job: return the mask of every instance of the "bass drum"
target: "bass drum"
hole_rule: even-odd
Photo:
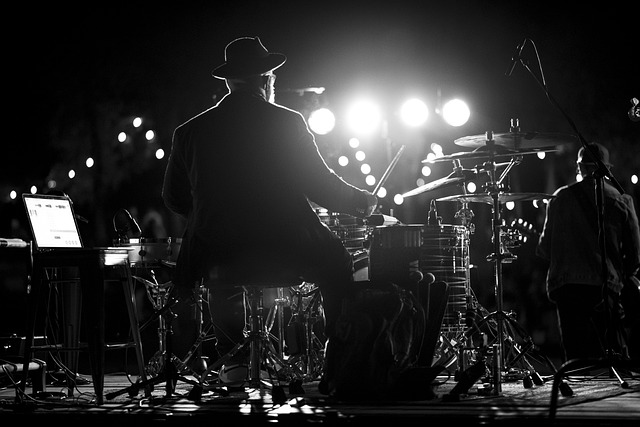
[[[172,263],[176,262],[179,253],[182,240],[181,238],[131,238],[126,242],[118,244],[120,246],[131,247],[136,250],[129,251],[129,261],[131,266],[140,267],[149,267],[161,265],[163,261]]]

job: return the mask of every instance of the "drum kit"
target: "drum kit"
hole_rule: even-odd
[[[525,383],[541,381],[525,354],[534,348],[531,339],[510,315],[503,311],[503,282],[502,265],[513,261],[515,257],[508,251],[513,242],[505,232],[501,209],[506,202],[549,200],[553,195],[541,193],[509,193],[505,180],[512,168],[520,164],[525,155],[556,151],[559,145],[578,142],[574,136],[554,133],[521,132],[517,123],[512,120],[511,131],[501,134],[486,133],[457,139],[454,144],[474,149],[426,160],[422,163],[453,161],[454,171],[446,176],[402,194],[406,198],[448,187],[459,186],[463,189],[462,194],[431,199],[428,224],[397,224],[367,227],[367,219],[358,225],[357,235],[352,234],[355,230],[340,217],[328,224],[337,234],[345,239],[345,246],[359,256],[367,255],[366,273],[356,272],[367,280],[404,282],[419,281],[428,276],[448,284],[448,293],[438,346],[433,363],[459,364],[459,371],[464,371],[469,364],[486,359],[492,378],[486,392],[500,394],[503,375],[511,375],[517,361],[523,368]],[[473,213],[469,208],[470,202],[492,205],[492,240],[494,252],[486,258],[494,264],[496,311],[489,313],[477,304],[470,283],[469,243],[476,226],[472,223]],[[454,215],[462,224],[443,224],[437,214],[436,203],[457,202],[461,208]],[[488,179],[480,194],[468,194],[464,189],[466,184],[484,176]],[[473,334],[481,333],[483,337],[482,347],[470,347]],[[482,162],[471,170],[460,167],[462,160],[474,160]],[[487,335],[494,336],[494,342],[488,342]],[[489,333],[483,332],[482,327],[493,329]],[[469,321],[478,314],[480,321]]]
[[[427,276],[447,284],[448,291],[439,340],[433,362],[449,366],[458,361],[460,373],[471,363],[487,359],[490,363],[492,393],[500,394],[504,372],[517,362],[523,363],[530,378],[537,375],[525,355],[533,346],[531,340],[510,316],[503,311],[503,289],[502,264],[514,260],[509,251],[509,239],[505,237],[501,208],[505,203],[552,199],[552,195],[541,193],[513,193],[508,191],[505,180],[511,169],[520,164],[525,155],[556,151],[559,145],[571,143],[578,140],[571,135],[519,131],[512,121],[511,131],[501,134],[487,133],[455,139],[454,144],[474,149],[421,161],[425,163],[452,161],[455,169],[448,176],[423,185],[403,194],[405,198],[449,187],[460,186],[463,190],[461,194],[431,199],[428,223],[406,225],[391,216],[374,214],[371,218],[361,219],[344,214],[334,214],[318,206],[314,206],[317,215],[342,241],[354,260],[354,281],[390,281],[404,283],[419,283]],[[489,313],[477,304],[470,282],[470,237],[474,232],[473,213],[469,207],[471,202],[492,205],[492,233],[493,253],[486,258],[494,264],[496,311]],[[120,243],[138,248],[130,253],[131,266],[152,269],[160,265],[174,265],[180,248],[180,239],[147,239],[139,238]],[[455,216],[461,224],[443,224],[437,215],[436,202],[443,203],[458,202],[460,207]],[[150,292],[149,297],[157,309],[166,303],[167,286],[152,280],[141,280]],[[487,177],[480,194],[468,194],[464,189],[466,184],[482,177]],[[471,337],[480,331],[484,336],[482,348],[470,346]],[[482,162],[472,169],[462,168],[461,161],[472,160]],[[494,336],[494,343],[488,342],[482,326],[492,328],[489,334]],[[482,314],[480,321],[470,322],[470,311]],[[525,345],[512,345],[516,340],[510,334],[519,334]],[[311,288],[310,296],[316,291],[315,285],[304,283]],[[515,357],[508,361],[506,353],[515,353]]]

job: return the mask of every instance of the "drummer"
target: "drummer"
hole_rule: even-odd
[[[373,214],[378,199],[371,193],[349,184],[327,166],[302,115],[275,103],[275,71],[286,62],[285,54],[268,52],[258,37],[243,37],[232,41],[225,48],[225,61],[212,71],[214,77],[225,81],[228,92],[216,105],[197,115],[175,129],[162,190],[163,199],[170,210],[186,219],[186,227],[177,261],[174,282],[179,304],[183,309],[193,303],[193,289],[201,284],[210,288],[210,307],[216,332],[218,356],[225,355],[234,345],[243,341],[244,320],[238,288],[216,287],[212,284],[216,273],[233,271],[232,276],[253,276],[264,282],[286,271],[317,285],[321,290],[326,320],[326,334],[330,336],[333,324],[340,310],[342,299],[350,293],[354,269],[352,258],[342,242],[318,217],[309,200],[332,211],[364,218]],[[245,354],[230,363],[246,364]],[[176,356],[182,357],[179,349],[174,346]],[[196,340],[193,336],[185,341],[190,344]],[[186,332],[197,330],[186,325]]]

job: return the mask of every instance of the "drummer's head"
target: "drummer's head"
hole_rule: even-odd
[[[607,167],[611,167],[608,149],[602,145],[596,142],[591,142],[585,145],[588,148],[582,147],[578,150],[577,160],[578,172],[584,177],[590,175],[597,170],[598,166],[597,160],[593,158],[593,154],[597,154],[599,158]]]

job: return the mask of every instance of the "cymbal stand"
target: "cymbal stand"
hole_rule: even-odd
[[[490,159],[483,165],[483,169],[489,174],[489,180],[486,184],[486,189],[492,199],[492,229],[493,253],[486,258],[494,263],[494,270],[496,311],[488,315],[482,322],[485,322],[491,318],[496,317],[497,338],[492,347],[492,394],[499,396],[502,392],[502,375],[505,357],[504,352],[505,322],[514,323],[503,310],[503,276],[502,267],[503,263],[509,263],[516,259],[514,255],[504,249],[502,242],[502,230],[503,222],[500,211],[500,200],[499,196],[504,187],[503,182],[514,165],[521,163],[521,156],[514,156],[496,181],[496,165],[494,161],[495,145],[492,131],[487,131],[486,136],[486,143]]]

